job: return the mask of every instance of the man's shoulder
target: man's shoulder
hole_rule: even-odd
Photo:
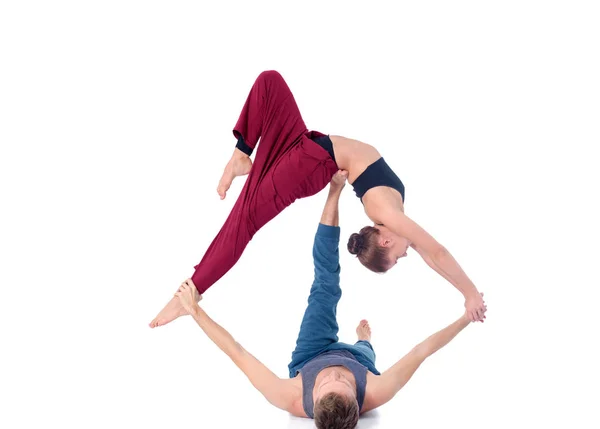
[[[298,375],[295,377],[284,381],[290,386],[290,397],[291,399],[287,411],[291,414],[297,417],[308,417],[305,412],[303,406],[303,400],[302,379],[300,375]]]
[[[365,392],[365,396],[361,413],[363,413],[374,409],[378,407],[380,402],[378,396],[379,388],[379,384],[381,377],[369,371],[367,373],[367,382]]]

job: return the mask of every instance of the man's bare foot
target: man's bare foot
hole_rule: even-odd
[[[248,174],[251,170],[252,164],[250,157],[236,148],[230,160],[226,166],[218,185],[217,191],[222,201],[226,197],[226,193],[230,187],[234,178],[238,176],[243,176]]]
[[[358,338],[358,340],[366,341],[370,341],[371,339],[371,330],[368,321],[363,319],[364,320],[361,320],[357,328],[356,327],[356,331]]]

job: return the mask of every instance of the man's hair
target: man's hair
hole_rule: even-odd
[[[354,429],[358,423],[359,415],[358,403],[355,398],[349,397],[332,392],[324,396],[314,404],[314,418],[315,424],[318,429]]]

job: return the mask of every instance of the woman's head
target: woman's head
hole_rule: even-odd
[[[359,416],[359,411],[356,393],[356,386],[343,373],[332,368],[328,374],[321,380],[314,393],[314,416],[315,424],[318,429],[330,428],[343,429],[352,429],[356,427]]]
[[[374,227],[370,226],[365,226],[357,233],[353,233],[349,238],[347,247],[350,253],[356,255],[361,263],[367,268],[373,272],[382,273],[386,272],[395,265],[400,258],[406,256],[408,248],[410,244],[409,240],[394,233],[383,226]]]

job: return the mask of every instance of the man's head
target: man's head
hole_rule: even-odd
[[[384,226],[365,226],[357,233],[353,233],[350,237],[347,245],[349,252],[357,256],[359,260],[365,267],[374,272],[378,273],[382,273],[386,272],[396,264],[399,259],[406,256],[407,250],[411,243],[407,239],[396,234]]]
[[[359,416],[359,410],[356,395],[356,388],[353,382],[348,379],[343,373],[333,368],[326,377],[324,377],[316,388],[314,394],[314,416],[315,424],[318,429],[352,429],[356,427]]]

